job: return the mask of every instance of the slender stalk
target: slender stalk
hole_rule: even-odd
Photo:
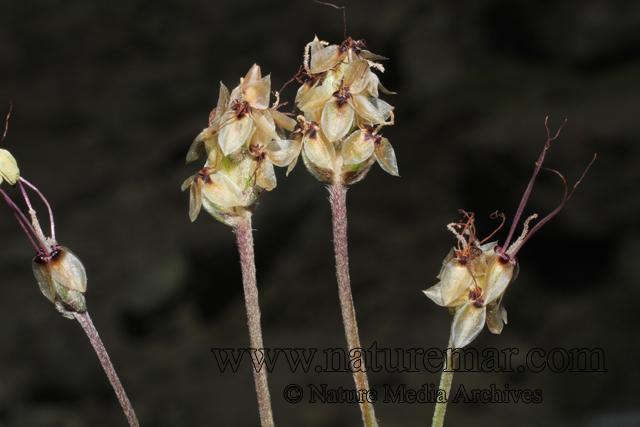
[[[119,401],[130,426],[131,427],[139,427],[139,423],[129,400],[123,387],[113,366],[106,350],[90,317],[88,312],[81,313],[73,312],[73,314],[83,328],[96,352],[106,374],[114,390]]]
[[[453,351],[454,347],[453,338],[451,335],[447,352],[446,365],[442,372],[439,386],[439,390],[443,390],[445,393],[445,398],[444,402],[438,401],[436,404],[432,421],[432,427],[442,427],[444,422],[446,408],[450,395],[454,371],[453,366]]]
[[[334,240],[334,247],[336,262],[336,271],[343,322],[350,355],[353,349],[361,349],[350,283],[348,256],[347,231],[346,186],[340,183],[334,183],[329,187],[333,226]],[[364,424],[368,427],[378,427],[373,406],[365,397],[359,402]],[[370,390],[365,370],[354,370],[353,375],[357,390]]]
[[[245,302],[247,313],[251,349],[255,349],[252,354],[254,369],[254,377],[259,406],[260,417],[262,427],[273,427],[274,423],[268,386],[266,369],[261,366],[261,361],[257,359],[257,353],[264,349],[262,338],[258,297],[251,218],[251,212],[245,211],[244,215],[234,227],[239,249],[242,273]],[[265,356],[263,353],[263,361]]]

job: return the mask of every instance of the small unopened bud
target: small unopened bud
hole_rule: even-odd
[[[32,265],[33,271],[41,291],[56,307],[65,317],[73,318],[73,312],[81,313],[87,311],[84,294],[86,290],[87,280],[85,269],[78,257],[65,247],[57,246],[48,257],[41,253],[34,258]]]
[[[15,159],[10,152],[4,149],[0,149],[0,184],[5,180],[10,183],[8,184],[14,185],[18,181],[20,176],[20,172]]]

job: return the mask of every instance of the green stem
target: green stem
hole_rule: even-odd
[[[336,260],[336,272],[339,290],[339,294],[344,327],[350,354],[353,349],[361,349],[354,307],[352,297],[350,282],[348,258],[347,231],[346,196],[347,187],[342,184],[334,183],[329,187],[332,212],[335,256]],[[359,400],[364,424],[367,427],[378,427],[373,406],[366,397]],[[356,389],[369,391],[369,385],[365,370],[357,370],[353,372]]]
[[[251,349],[255,349],[252,354],[254,369],[254,378],[258,400],[261,423],[262,427],[273,427],[274,423],[268,386],[266,368],[259,369],[261,360],[257,360],[257,353],[261,352],[264,348],[262,336],[260,319],[261,315],[259,306],[254,253],[254,247],[250,212],[246,211],[234,227],[239,249],[242,273],[245,302],[247,313]],[[263,361],[265,356],[263,352]]]
[[[442,372],[439,386],[439,390],[443,390],[445,393],[445,398],[443,402],[437,401],[435,408],[432,423],[432,427],[443,427],[445,415],[448,400],[449,400],[454,371],[452,361],[453,363],[453,348],[454,348],[452,336],[449,341],[449,346],[447,350],[447,354],[446,365]]]

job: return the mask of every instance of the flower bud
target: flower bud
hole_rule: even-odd
[[[72,312],[82,313],[86,311],[86,303],[83,295],[86,291],[87,279],[84,267],[78,257],[65,247],[57,246],[48,257],[41,253],[34,258],[32,265],[33,271],[41,291],[56,307],[65,317],[73,318]]]
[[[18,181],[20,176],[20,172],[15,159],[10,152],[4,149],[0,149],[0,183],[2,183],[3,179],[13,186]]]

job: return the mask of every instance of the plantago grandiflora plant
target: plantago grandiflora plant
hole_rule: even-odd
[[[342,314],[345,332],[351,357],[357,357],[351,353],[361,348],[351,291],[348,261],[346,195],[347,186],[363,179],[376,160],[385,171],[395,176],[399,175],[394,151],[389,141],[380,134],[382,126],[393,124],[393,107],[378,97],[380,91],[392,94],[381,85],[378,77],[371,68],[384,71],[382,65],[372,61],[385,59],[366,50],[364,41],[347,38],[341,45],[329,45],[316,37],[305,49],[304,67],[298,79],[303,83],[295,97],[296,106],[305,114],[298,116],[298,127],[292,137],[299,144],[305,166],[320,181],[328,184],[331,202],[337,277]],[[363,398],[360,403],[364,424],[368,426],[378,426],[372,404]],[[369,390],[368,380],[364,369],[356,369],[353,373],[357,390]]]
[[[453,248],[446,257],[439,275],[440,282],[423,293],[437,304],[448,308],[454,315],[450,334],[446,366],[442,373],[439,389],[445,391],[447,396],[450,392],[454,370],[452,364],[456,349],[461,348],[471,343],[479,334],[486,323],[490,331],[495,334],[500,334],[507,321],[507,313],[501,302],[507,286],[516,279],[519,267],[516,255],[526,241],[547,222],[559,212],[571,197],[582,180],[595,158],[591,161],[569,194],[565,179],[558,171],[547,169],[561,176],[565,186],[565,193],[561,204],[529,230],[529,223],[538,217],[535,213],[525,220],[520,237],[509,246],[514,233],[532,190],[536,177],[542,166],[551,141],[557,138],[564,124],[559,129],[555,136],[551,138],[546,119],[545,124],[547,132],[547,141],[536,163],[533,174],[518,208],[508,235],[503,245],[498,247],[497,242],[485,243],[497,230],[488,237],[481,241],[476,238],[473,213],[462,212],[465,218],[459,223],[448,224],[448,229],[453,232],[458,240],[458,249]],[[445,401],[436,403],[432,426],[443,426],[447,402]],[[494,217],[501,216],[504,224],[504,214],[494,215]]]
[[[59,245],[56,240],[52,210],[44,195],[33,185],[21,176],[16,161],[9,151],[2,148],[0,152],[0,184],[5,181],[14,186],[18,186],[27,206],[31,222],[4,190],[0,189],[2,195],[37,252],[32,264],[33,271],[41,291],[64,317],[77,320],[87,335],[119,400],[130,426],[139,426],[135,413],[88,312],[84,295],[87,288],[87,279],[85,269],[79,258],[67,248]],[[42,199],[48,210],[51,237],[45,237],[33,207],[24,186],[31,189]],[[2,138],[4,142],[7,126]]]
[[[292,131],[296,122],[274,108],[269,108],[270,86],[270,76],[262,77],[260,67],[255,64],[230,94],[222,82],[217,106],[210,115],[209,126],[198,135],[187,154],[187,162],[193,161],[206,154],[207,158],[204,168],[184,182],[182,190],[190,189],[190,201],[189,216],[193,222],[202,207],[219,221],[234,228],[239,248],[252,355],[256,367],[261,365],[258,355],[263,349],[251,223],[251,215],[256,205],[258,196],[265,190],[269,191],[277,186],[273,165],[284,167],[292,163],[299,153],[299,145],[296,141],[283,139],[284,129]],[[254,374],[262,427],[274,425],[266,373],[265,369],[255,369]]]

